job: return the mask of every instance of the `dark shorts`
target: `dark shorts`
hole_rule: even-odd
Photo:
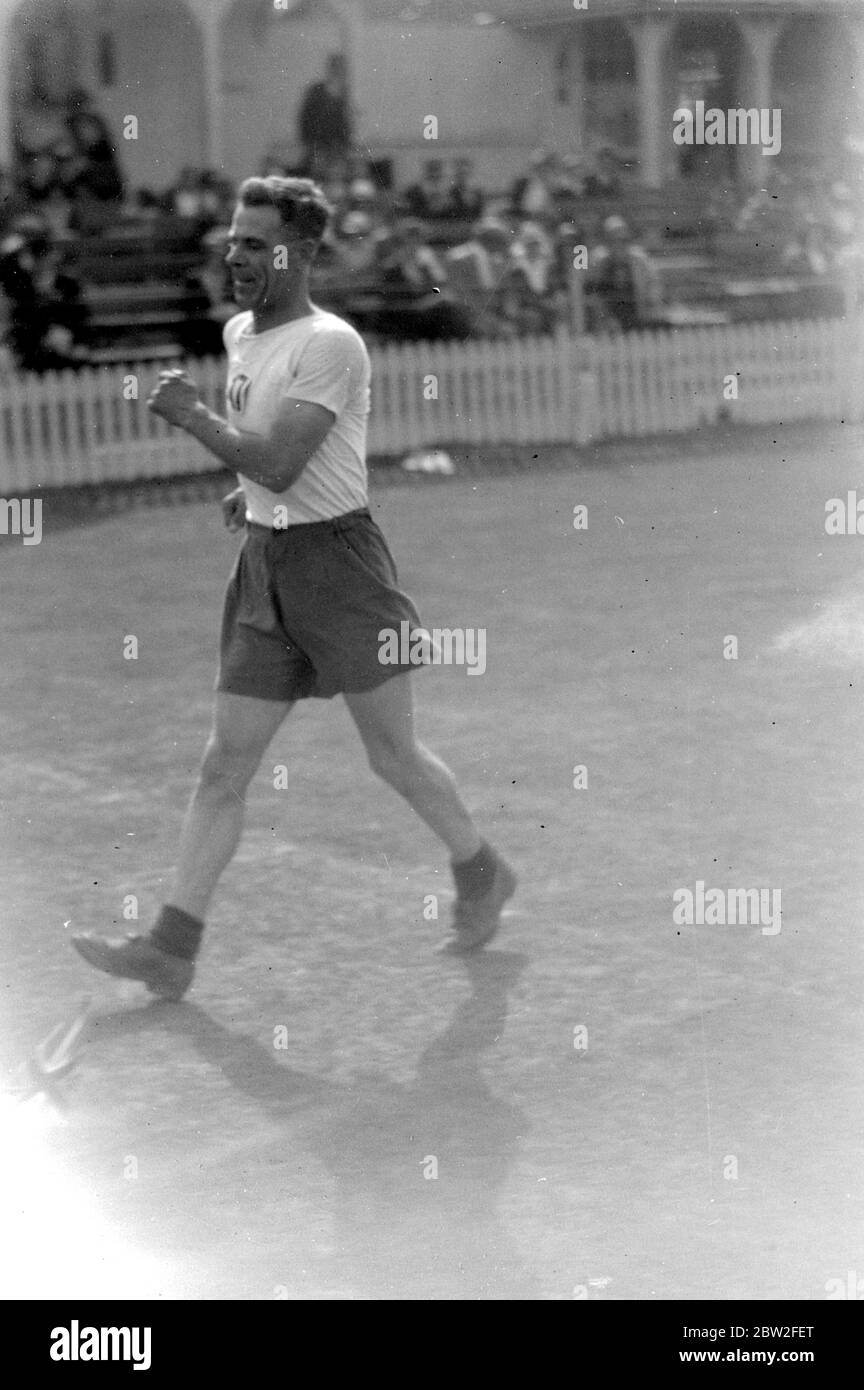
[[[400,631],[401,622],[419,626],[419,617],[412,601],[397,586],[396,567],[383,535],[366,509],[326,521],[296,525],[273,531],[251,523],[227,588],[222,622],[220,664],[216,687],[221,692],[279,701],[294,701],[305,698],[331,698],[339,693],[366,691],[413,667],[409,664],[381,664],[381,629]]]

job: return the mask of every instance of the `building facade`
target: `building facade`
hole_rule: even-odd
[[[682,152],[672,139],[673,112],[683,104],[781,110],[783,162],[841,162],[850,143],[861,142],[861,71],[864,58],[864,0],[739,0],[733,5],[704,0],[253,0],[0,0],[0,165],[14,158],[16,129],[37,138],[40,113],[60,106],[72,87],[87,90],[116,138],[123,171],[130,186],[167,187],[183,166],[210,167],[234,180],[259,167],[264,152],[275,145],[296,150],[296,115],[303,94],[333,51],[347,57],[358,147],[378,158],[391,157],[400,180],[410,178],[429,155],[469,154],[486,186],[503,188],[539,144],[577,154],[601,142],[615,146],[648,186],[659,186],[682,173]],[[767,158],[753,145],[733,152],[730,166],[738,177],[758,179]]]

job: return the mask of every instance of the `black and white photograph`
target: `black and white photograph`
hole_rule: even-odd
[[[165,1374],[159,1306],[359,1301],[578,1302],[573,1332],[628,1340],[629,1317],[681,1310],[635,1365],[820,1363],[816,1318],[826,1303],[864,1301],[864,0],[0,0],[0,1297],[56,1310],[26,1352],[28,1366],[112,1361]],[[285,1318],[249,1307],[257,1326],[278,1330]]]

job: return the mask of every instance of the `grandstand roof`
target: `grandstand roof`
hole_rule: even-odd
[[[629,16],[675,13],[679,14],[708,13],[728,15],[730,10],[729,0],[670,0],[589,0],[587,11],[578,11],[558,0],[363,0],[367,18],[400,19],[406,22],[425,21],[478,23],[510,22],[525,25],[577,22],[586,12],[595,17]],[[761,13],[780,16],[798,13],[823,14],[832,12],[864,15],[864,0],[735,0],[733,13]]]

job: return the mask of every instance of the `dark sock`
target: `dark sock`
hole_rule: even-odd
[[[486,841],[472,858],[460,862],[452,861],[452,868],[458,894],[461,898],[472,898],[480,896],[489,889],[494,874],[496,856]]]
[[[169,904],[162,907],[155,925],[148,936],[151,943],[171,955],[186,960],[194,959],[198,951],[205,924],[190,914]]]

